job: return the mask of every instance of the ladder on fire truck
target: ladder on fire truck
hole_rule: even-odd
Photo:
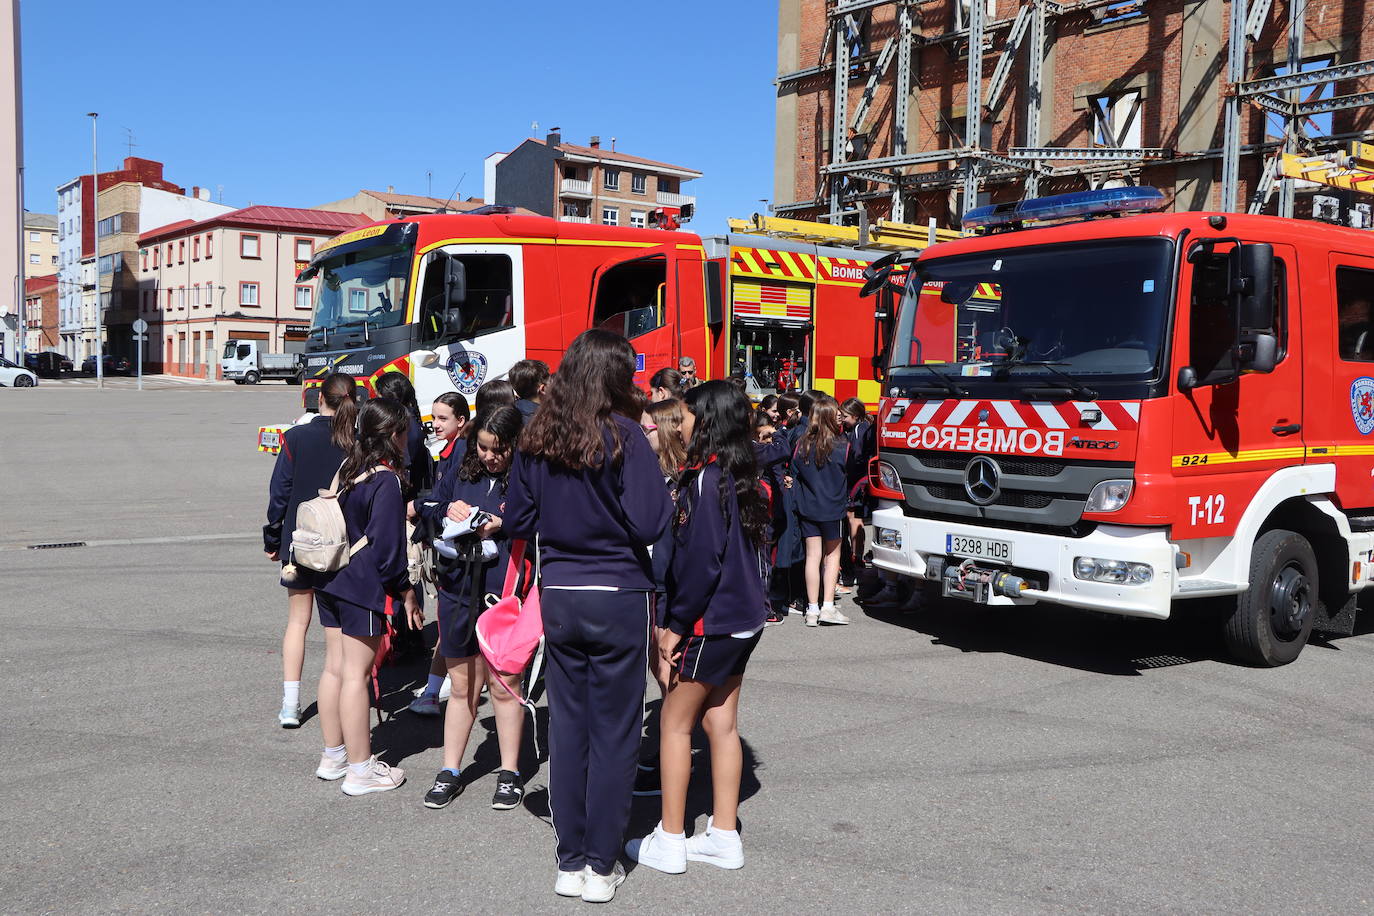
[[[932,222],[926,226],[879,220],[871,225],[854,226],[815,222],[779,217],[770,217],[756,213],[749,219],[732,219],[728,221],[730,232],[844,247],[893,251],[923,249],[938,242],[961,238],[963,234],[957,230],[937,229]]]
[[[1342,189],[1374,194],[1374,144],[1355,141],[1351,143],[1349,151],[1336,153],[1333,157],[1315,156],[1310,157],[1284,153],[1282,157],[1281,170],[1282,177],[1299,179]]]

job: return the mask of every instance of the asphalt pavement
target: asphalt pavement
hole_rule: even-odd
[[[0,390],[0,696],[0,756],[9,776],[0,783],[0,912],[169,912],[569,912],[588,905],[553,896],[553,837],[546,806],[547,765],[526,748],[527,806],[507,813],[489,809],[497,758],[489,704],[484,703],[469,752],[474,782],[447,810],[425,810],[420,799],[440,766],[439,723],[399,711],[425,673],[422,660],[383,671],[388,718],[374,733],[374,747],[411,776],[402,790],[354,799],[312,776],[321,741],[316,720],[293,732],[276,727],[285,597],[258,536],[272,459],[254,450],[255,428],[299,415],[299,388],[186,385],[143,391],[43,385],[33,390]],[[852,626],[806,629],[797,617],[767,631],[745,678],[741,730],[747,753],[741,819],[748,864],[736,873],[699,865],[678,877],[635,868],[610,907],[627,912],[750,913],[1348,913],[1371,911],[1374,789],[1365,755],[1374,749],[1374,719],[1367,693],[1374,658],[1373,613],[1355,636],[1309,647],[1292,666],[1266,671],[1230,665],[1205,628],[1100,618],[1039,607],[1004,611],[940,605],[915,616],[863,611],[847,600]],[[709,808],[709,761],[700,755],[688,808],[701,830]],[[324,649],[317,625],[310,634],[303,702],[311,703]],[[658,817],[654,800],[636,803],[633,829],[647,832]]]

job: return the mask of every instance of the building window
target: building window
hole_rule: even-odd
[[[98,231],[98,237],[103,238],[122,231],[122,214],[116,214],[113,216],[100,220],[97,227]],[[34,241],[38,241],[35,237]]]
[[[201,303],[201,288],[200,284],[194,284],[192,287],[192,295],[191,300],[192,308],[198,308]]]
[[[241,243],[241,257],[255,259],[260,258],[260,237],[255,234],[242,233],[240,237]]]
[[[295,307],[299,309],[308,309],[312,308],[313,302],[313,291],[311,286],[295,286]]]
[[[577,217],[582,215],[579,211],[577,203],[563,202],[563,217]]]
[[[259,283],[240,282],[240,305],[256,307],[259,303],[258,299],[259,289]]]
[[[166,247],[166,261],[170,268],[173,260],[173,253],[174,247],[172,243],[168,243]]]
[[[185,241],[181,239],[178,243],[178,263],[184,263],[185,253]]]
[[[173,307],[173,298],[174,292],[171,288],[166,290],[167,298],[166,309],[170,311]]]
[[[41,263],[41,256],[37,254],[29,254],[29,262],[32,264],[37,264]]]
[[[213,238],[212,234],[207,233],[205,237],[205,255],[206,259],[212,258],[212,242]]]
[[[183,310],[186,308],[186,288],[183,286],[177,288],[177,308]]]
[[[348,309],[351,313],[364,313],[368,310],[367,299],[368,294],[366,289],[349,289]]]
[[[152,250],[152,268],[155,270],[159,268],[160,264],[160,257],[161,249],[159,245],[158,247]]]
[[[641,173],[632,173],[631,182],[631,189],[634,194],[646,194],[646,175]]]
[[[55,266],[58,265],[58,255],[51,255],[51,264]]]
[[[1089,110],[1092,123],[1092,145],[1097,147],[1116,148],[1138,148],[1142,147],[1141,111],[1142,105],[1140,92],[1136,89],[1113,95],[1094,96],[1089,99]]]
[[[969,28],[969,16],[971,8],[971,0],[958,0],[954,5],[955,20],[954,25],[956,30]],[[996,17],[996,0],[986,0],[984,19],[984,24],[992,22]]]
[[[141,266],[142,271],[147,271],[149,268],[149,256],[148,249],[145,248],[140,250]]]
[[[619,171],[612,169],[603,169],[603,185],[605,190],[619,190]]]
[[[193,239],[193,260],[199,261],[200,257],[200,250],[201,240],[199,236],[195,236]]]
[[[195,364],[201,364],[201,338],[200,334],[195,334],[193,337],[193,360]]]
[[[629,225],[636,228],[644,228],[646,225],[646,212],[638,210],[630,210]]]
[[[295,243],[295,259],[298,261],[309,261],[313,255],[313,239],[296,238]]]
[[[58,243],[59,239],[58,233],[52,233],[50,241],[54,244]]]
[[[29,241],[36,243],[40,241],[41,235],[38,231],[31,231],[29,234]]]
[[[100,274],[105,274],[113,272],[118,272],[122,266],[122,257],[118,254],[105,255],[100,257],[98,263],[98,270]]]
[[[604,207],[602,211],[602,225],[615,226],[619,225],[619,217],[618,208],[612,207]]]

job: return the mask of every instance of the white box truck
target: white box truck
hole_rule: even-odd
[[[292,384],[301,384],[301,370],[298,354],[292,353],[275,354],[264,352],[262,348],[263,341],[230,339],[226,341],[221,363],[222,377],[234,381],[238,384],[255,384],[264,379],[280,379]]]

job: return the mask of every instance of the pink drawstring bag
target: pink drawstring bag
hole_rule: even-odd
[[[480,614],[476,621],[475,630],[480,650],[491,668],[501,675],[521,674],[530,663],[543,637],[542,619],[537,579],[530,583],[523,603],[516,594],[526,547],[526,541],[516,540],[512,545],[509,565],[501,599]],[[506,687],[522,704],[527,701]],[[497,679],[505,686],[504,679]]]

